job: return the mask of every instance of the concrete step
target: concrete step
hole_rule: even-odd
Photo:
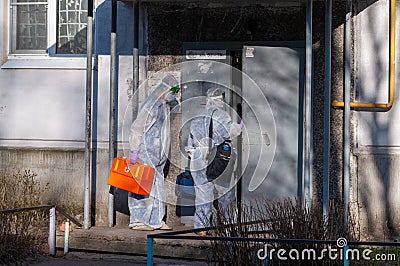
[[[126,226],[117,226],[112,228],[106,227],[93,227],[87,230],[83,229],[74,229],[70,234],[68,245],[71,250],[82,250],[100,252],[105,252],[138,255],[147,255],[147,234],[151,234],[165,232],[160,230],[150,231],[137,231],[130,229]],[[210,248],[210,242],[201,240],[185,240],[163,239],[155,239],[153,243],[153,252],[154,256],[189,259],[196,260],[207,260]],[[58,231],[56,241],[56,248],[64,248],[64,232]],[[191,228],[183,226],[173,227],[174,231],[186,230]],[[194,236],[196,234],[187,234]]]

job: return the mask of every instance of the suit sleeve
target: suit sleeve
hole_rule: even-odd
[[[140,146],[143,141],[143,136],[155,121],[155,119],[150,113],[145,110],[142,110],[138,115],[136,119],[132,124],[130,130],[129,142],[131,151],[135,150],[139,150]]]

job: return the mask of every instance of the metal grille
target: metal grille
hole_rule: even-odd
[[[31,0],[13,0],[11,4],[12,8],[12,23],[14,27],[13,34],[13,50],[34,50],[38,51],[42,50],[46,50],[47,46],[47,1]]]
[[[87,6],[88,8],[87,0],[58,0],[58,13],[57,19],[58,25],[57,48],[57,53],[66,54],[79,54],[86,53],[86,39],[87,17]]]

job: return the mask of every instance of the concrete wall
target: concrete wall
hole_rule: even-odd
[[[35,146],[29,141],[53,141],[64,142],[66,146],[76,145],[84,139],[84,126],[85,102],[85,71],[74,69],[70,70],[60,69],[4,69],[0,71],[0,105],[6,107],[1,116],[2,127],[0,132],[1,144],[6,145],[10,142],[25,140],[28,144],[24,144]],[[39,145],[48,146],[42,143]],[[59,75],[62,70],[63,75]]]
[[[86,59],[86,57],[61,57],[53,58],[49,56],[29,57],[7,57],[7,0],[0,3],[0,60],[1,64],[0,73],[0,170],[8,172],[27,169],[32,170],[38,174],[38,179],[44,184],[48,182],[50,188],[45,198],[48,203],[61,205],[73,214],[82,217],[83,209],[83,179],[84,159]],[[107,200],[108,192],[107,181],[109,168],[108,157],[108,142],[110,67],[109,61],[111,1],[98,1],[95,23],[96,27],[93,76],[92,115],[93,126],[92,137],[92,192],[91,199],[92,225],[107,225]],[[125,146],[122,138],[124,125],[129,127],[132,119],[131,112],[126,112],[132,89],[132,45],[132,4],[118,3],[119,21],[117,46],[119,71],[118,84],[118,120],[116,128],[119,142],[119,155],[123,155]]]
[[[398,173],[400,147],[399,136],[399,126],[398,121],[400,114],[398,91],[399,86],[397,80],[399,76],[399,71],[396,64],[395,79],[395,98],[393,107],[389,111],[379,112],[358,111],[354,113],[353,125],[355,133],[355,140],[354,151],[357,162],[357,172],[354,176],[356,186],[353,196],[360,209],[360,222],[362,231],[367,239],[376,236],[382,239],[399,235],[400,229],[398,195],[400,184]],[[389,0],[373,2],[358,2],[354,9],[357,14],[355,21],[355,27],[361,30],[354,33],[355,40],[354,45],[355,56],[357,60],[354,64],[355,77],[354,81],[355,91],[355,99],[359,101],[384,103],[388,102],[389,78]],[[395,62],[399,60],[398,49],[400,43],[396,29],[396,55]],[[400,27],[399,14],[397,9],[396,28]]]

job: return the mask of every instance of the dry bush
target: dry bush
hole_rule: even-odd
[[[343,205],[339,204],[331,204],[328,217],[323,217],[321,206],[313,206],[313,208],[306,208],[298,199],[287,199],[277,200],[259,199],[251,202],[246,205],[232,206],[228,209],[217,208],[213,215],[212,224],[216,229],[212,234],[217,236],[230,237],[257,238],[300,239],[323,240],[335,240],[344,236],[347,240],[358,240],[359,238],[353,219],[350,217],[347,230],[343,223]],[[255,241],[251,242],[237,241],[212,241],[212,252],[210,260],[210,264],[217,265],[267,265],[266,260],[260,260],[256,253],[261,249],[265,249],[265,244]],[[278,259],[275,252],[271,258],[267,258],[269,265],[343,265],[343,260],[332,260],[326,255],[323,259],[317,260],[310,259],[300,260],[290,260],[284,261]],[[323,248],[327,248],[327,245],[308,244],[302,243],[298,244],[290,243],[269,243],[266,250],[276,249],[274,250],[282,249],[286,250],[286,258],[290,249],[295,249],[300,251],[304,249],[312,249],[316,251],[317,258]],[[336,245],[331,245],[333,249]]]
[[[43,247],[43,245],[46,241],[46,236],[43,232],[43,229],[46,225],[48,210],[36,210],[34,211],[26,211],[14,213],[0,213],[0,264],[10,264],[24,259],[29,256],[35,256]],[[0,173],[0,210],[6,210],[23,208],[43,205],[42,195],[49,185],[42,186],[37,179],[37,174],[27,170],[22,172],[20,171],[12,173]]]

